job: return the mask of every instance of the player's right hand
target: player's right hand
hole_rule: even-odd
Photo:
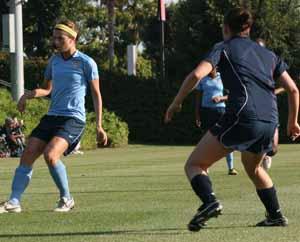
[[[108,137],[106,133],[102,127],[97,127],[97,146],[100,147],[106,146],[108,142]]]
[[[201,121],[199,112],[196,112],[195,117],[195,123],[198,128],[202,127],[201,126]]]
[[[291,141],[295,141],[298,138],[300,137],[300,127],[298,123],[294,124],[288,124],[287,131],[287,135],[293,140]]]
[[[171,121],[173,117],[176,112],[180,112],[182,107],[182,105],[180,104],[171,103],[171,104],[168,108],[165,114],[164,121],[165,123],[169,123]]]
[[[222,97],[220,96],[214,96],[213,98],[212,96],[212,100],[214,103],[218,103],[222,102]]]

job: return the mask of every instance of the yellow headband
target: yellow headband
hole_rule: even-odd
[[[76,39],[77,35],[77,33],[72,29],[66,25],[62,24],[58,24],[55,26],[55,30],[56,29],[62,30],[68,33],[73,37]]]

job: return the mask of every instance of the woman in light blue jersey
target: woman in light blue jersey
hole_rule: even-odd
[[[0,213],[11,212],[21,212],[21,197],[28,185],[32,175],[32,168],[35,161],[42,153],[48,166],[51,175],[60,193],[59,201],[54,211],[59,212],[69,212],[75,205],[74,200],[70,193],[69,188],[66,168],[60,159],[62,155],[67,155],[76,147],[83,133],[86,119],[85,114],[85,97],[88,86],[90,87],[97,119],[96,120],[96,129],[98,142],[106,145],[107,141],[107,136],[102,127],[102,100],[99,88],[99,79],[97,66],[94,60],[76,49],[76,43],[79,31],[75,23],[69,20],[62,20],[54,27],[53,34],[53,42],[57,52],[50,59],[45,72],[45,84],[44,88],[39,88],[24,94],[20,99],[18,103],[18,109],[21,113],[25,111],[26,103],[28,99],[47,96],[51,94],[51,103],[48,113],[43,117],[38,125],[32,132],[30,136],[25,150],[21,157],[20,164],[16,169],[12,184],[12,191],[9,200],[0,204]]]
[[[211,128],[223,115],[225,112],[225,102],[229,96],[225,95],[224,97],[224,91],[222,81],[220,76],[215,67],[210,74],[206,77],[201,80],[195,89],[196,90],[195,111],[196,121],[196,125],[202,129],[205,132]],[[228,175],[237,175],[238,173],[234,167],[233,160],[233,151],[226,156],[226,158],[228,169]]]

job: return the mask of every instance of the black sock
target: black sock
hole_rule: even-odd
[[[275,155],[277,153],[272,150],[270,151],[266,154],[266,155],[271,157]]]
[[[271,218],[278,218],[282,217],[282,213],[281,212],[280,207],[276,193],[276,190],[273,185],[273,187],[265,189],[256,190],[258,195],[260,199],[264,205],[268,213]]]
[[[206,175],[196,175],[191,181],[191,185],[193,189],[196,194],[201,200],[204,204],[212,202],[216,200],[216,198],[213,192],[212,188],[212,184],[208,176]]]

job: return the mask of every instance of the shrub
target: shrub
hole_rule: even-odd
[[[161,86],[166,86],[166,83],[162,84],[159,80],[125,75],[118,68],[118,73],[100,70],[101,92],[104,100],[104,104],[107,110],[115,112],[106,117],[105,110],[103,116],[104,127],[108,127],[115,131],[107,131],[111,137],[111,146],[117,146],[122,145],[128,142],[128,127],[130,131],[129,138],[130,142],[155,143],[164,143],[189,144],[197,142],[200,138],[201,133],[194,123],[194,98],[191,94],[185,101],[181,114],[175,117],[174,121],[168,125],[163,125],[163,116],[166,109],[178,90],[178,86],[166,88],[161,88]],[[26,88],[32,89],[41,83],[44,69],[46,62],[40,59],[25,61]],[[278,97],[278,104],[280,116],[280,142],[290,142],[286,135],[287,109],[287,98],[285,94]],[[1,99],[0,106],[1,110],[0,115],[0,121],[4,119],[7,115],[13,116],[18,114],[9,97],[9,93],[6,93]],[[90,138],[83,138],[83,148],[93,148],[96,146],[94,125],[90,126],[89,122],[93,122],[93,116],[88,115],[88,125],[86,129],[86,136]],[[0,79],[8,80],[9,70],[6,56],[0,57]],[[93,104],[91,95],[87,95],[87,110],[93,112]],[[149,63],[146,60],[144,64],[143,76],[148,76],[150,69]],[[122,123],[118,117],[114,118],[114,114],[120,116],[128,125]],[[45,110],[40,107],[36,110]],[[35,125],[37,121],[31,121]],[[40,102],[35,105],[42,105]],[[111,119],[116,121],[111,123]],[[177,82],[173,81],[174,86]],[[45,113],[46,111],[40,112]]]
[[[112,112],[108,112],[108,111],[104,109],[103,111],[102,122],[104,128],[107,133],[109,139],[109,143],[108,141],[110,147],[119,147],[124,146],[128,144],[128,138],[129,132],[128,127],[126,123],[120,120],[120,119],[116,114]],[[96,130],[95,126],[96,122],[96,117],[95,113],[88,113],[87,118],[87,123],[91,125],[86,126],[84,137],[81,144],[91,148],[96,148],[96,134],[95,130]]]
[[[26,60],[24,62],[24,73],[25,85],[25,89],[32,89],[42,85],[43,84],[44,76],[44,71],[47,64],[48,63],[44,60],[40,58],[32,58],[34,59]],[[8,82],[10,82],[10,69],[9,65],[10,65],[8,57],[0,54],[0,79],[2,79]]]
[[[128,125],[130,131],[129,138],[130,142],[145,143],[168,144],[195,144],[200,138],[202,134],[199,129],[195,125],[194,108],[195,106],[193,93],[190,94],[184,102],[182,110],[180,114],[176,115],[171,123],[167,125],[163,124],[164,113],[177,92],[179,87],[160,88],[161,84],[152,79],[139,79],[135,77],[122,76],[115,73],[108,73],[102,79],[105,86],[103,94],[105,105],[119,116],[123,118]],[[287,112],[287,98],[285,94],[278,97],[278,105],[280,117],[280,127],[279,131],[280,137],[280,142],[290,142],[286,134]],[[110,79],[110,88],[107,88],[108,85],[107,80]]]
[[[186,100],[180,115],[176,116],[173,122],[167,125],[163,124],[164,113],[175,94],[177,88],[170,88],[166,90],[159,88],[155,79],[141,79],[134,77],[122,76],[110,73],[101,78],[104,86],[103,90],[104,102],[107,107],[125,120],[128,125],[130,131],[129,135],[129,139],[131,142],[164,144],[168,143],[185,144],[189,144],[197,142],[200,138],[200,130],[195,126],[194,117],[194,108],[193,101],[194,99],[192,95]],[[111,80],[111,88],[106,88],[109,86],[107,82],[108,78]]]
[[[2,124],[7,116],[13,117],[18,115],[18,113],[16,109],[16,104],[13,102],[10,94],[6,89],[2,88],[1,90],[0,88],[0,124]]]
[[[136,65],[137,72],[137,76],[141,78],[151,78],[153,74],[152,66],[151,61],[145,58],[141,55],[139,55],[137,59],[137,67]]]
[[[16,117],[24,120],[25,128],[24,132],[27,137],[35,126],[36,127],[41,117],[47,113],[49,102],[47,99],[35,99],[28,101],[25,113],[21,115],[17,110],[15,102],[11,98],[10,94],[7,90],[2,88],[0,91],[0,123],[3,123],[7,116]],[[106,109],[103,112],[103,126],[107,133],[110,141],[110,147],[116,147],[123,146],[128,144],[128,129],[127,124],[121,121],[114,113],[109,113]],[[87,121],[85,133],[81,141],[81,147],[84,149],[89,149],[96,148],[96,125],[95,123],[96,117],[94,113],[87,113]]]

